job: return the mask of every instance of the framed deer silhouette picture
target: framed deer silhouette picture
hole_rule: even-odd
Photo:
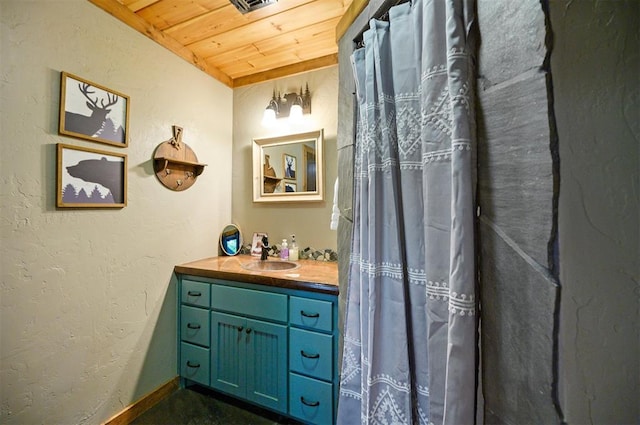
[[[122,147],[128,147],[129,96],[123,94],[65,72],[61,72],[61,81],[60,109],[59,122],[59,134],[75,137],[101,143]]]
[[[296,161],[296,157],[290,154],[284,153],[283,156],[283,174],[285,179],[296,180],[296,172],[297,166]]]

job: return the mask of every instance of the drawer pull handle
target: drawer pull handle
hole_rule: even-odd
[[[320,354],[308,354],[303,351],[305,350],[301,350],[300,352],[303,357],[311,359],[316,359],[320,357]]]
[[[191,361],[187,361],[187,366],[193,368],[199,368],[200,366],[200,364],[198,363],[191,363]]]
[[[316,407],[320,405],[320,403],[319,401],[311,402],[306,401],[302,395],[300,398],[300,399],[302,403],[308,406],[312,407]]]
[[[242,332],[244,328],[243,326],[239,326],[238,328],[238,332]]]
[[[202,295],[201,292],[197,291],[188,291],[188,295],[191,296],[193,296],[198,297]]]
[[[319,313],[307,313],[303,310],[301,310],[300,313],[302,316],[310,318],[317,318],[319,317]]]
[[[200,329],[201,327],[201,325],[200,324],[196,324],[188,323],[187,326],[190,329]]]

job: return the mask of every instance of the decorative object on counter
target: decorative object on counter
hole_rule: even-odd
[[[173,124],[172,128],[173,134],[172,138],[158,145],[154,154],[154,169],[157,177],[164,186],[175,191],[183,191],[191,187],[195,182],[197,178],[203,171],[206,164],[199,163],[195,154],[191,148],[185,143],[182,140],[183,129]]]
[[[304,259],[320,261],[337,261],[338,257],[337,252],[330,249],[326,249],[322,251],[314,249],[310,247],[308,247],[301,251],[300,251],[299,255],[300,259]]]
[[[337,252],[331,249],[318,250],[311,247],[307,247],[302,250],[298,249],[298,260],[311,260],[327,262],[334,262],[338,261],[338,256]],[[268,256],[274,258],[280,258],[281,248],[280,244],[272,244],[267,248]],[[259,256],[261,252],[261,250],[256,254],[252,253],[254,252],[251,244],[245,244],[240,250],[239,254]],[[291,258],[291,247],[289,250],[289,261],[296,261]]]
[[[315,202],[324,200],[323,129],[314,131],[253,140],[253,202]]]
[[[242,237],[241,232],[238,226],[234,224],[226,225],[221,233],[219,240],[220,246],[224,254],[231,256],[237,255],[241,251],[242,243]]]
[[[250,251],[249,251],[252,256],[261,256],[263,251],[262,249],[264,244],[262,240],[264,238],[268,238],[268,234],[264,232],[253,232],[252,242],[250,246]]]
[[[127,155],[62,144],[57,144],[57,151],[56,206],[60,208],[121,208],[127,205]]]
[[[59,118],[59,134],[120,147],[128,147],[129,112],[130,98],[126,95],[97,84],[63,71],[61,75],[61,84]]]
[[[288,93],[282,96],[279,92],[277,98],[274,89],[273,95],[264,111],[262,119],[262,126],[269,127],[275,125],[277,119],[288,117],[290,122],[295,124],[301,120],[304,114],[311,114],[311,97],[307,82],[306,89],[303,93],[302,86],[299,93]]]

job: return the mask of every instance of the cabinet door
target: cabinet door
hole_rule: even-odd
[[[224,392],[244,398],[246,390],[246,318],[215,312],[211,312],[211,319],[211,386]]]
[[[271,409],[286,413],[287,407],[287,327],[262,321],[247,319],[247,336],[247,399]]]

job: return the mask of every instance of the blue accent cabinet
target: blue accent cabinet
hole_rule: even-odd
[[[330,425],[335,422],[338,387],[337,352],[338,343],[337,312],[337,295],[305,289],[299,285],[293,288],[178,274],[178,348],[178,372],[183,387],[193,384],[199,384],[308,424]]]

